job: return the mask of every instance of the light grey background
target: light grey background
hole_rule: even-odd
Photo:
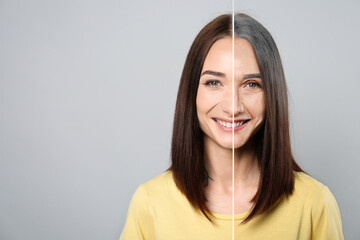
[[[187,52],[195,36],[205,24],[218,15],[231,12],[231,1],[96,1],[48,1],[0,0],[0,240],[27,239],[31,240],[54,239],[118,239],[124,224],[128,203],[137,186],[168,169],[173,114],[179,80]],[[359,160],[360,150],[359,105],[360,75],[359,61],[360,51],[360,2],[355,0],[339,1],[265,1],[235,1],[236,9],[254,16],[268,28],[277,42],[283,61],[289,87],[293,149],[298,162],[306,171],[329,187],[337,199],[342,216],[345,239],[360,239],[358,224],[360,188]]]

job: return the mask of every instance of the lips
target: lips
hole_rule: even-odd
[[[250,119],[235,119],[233,124],[232,120],[219,119],[213,118],[213,119],[222,130],[227,131],[232,131],[233,127],[235,132],[236,131],[243,129],[247,124],[250,120]]]

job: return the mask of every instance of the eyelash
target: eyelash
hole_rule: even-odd
[[[262,85],[259,83],[255,81],[249,81],[245,83],[245,87],[254,88],[262,88]],[[204,83],[205,86],[217,87],[221,85],[220,81],[216,80],[209,80]],[[253,84],[256,86],[251,87],[248,85]]]
[[[248,87],[253,88],[257,87],[262,88],[262,85],[259,83],[255,81],[251,81],[247,82],[245,86]],[[249,84],[255,84],[255,87],[250,87]]]
[[[221,85],[219,81],[217,80],[209,80],[204,83],[205,86],[209,86],[216,87]],[[215,83],[215,85],[213,84],[211,83]]]

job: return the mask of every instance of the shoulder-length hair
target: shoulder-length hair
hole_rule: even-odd
[[[267,210],[283,195],[288,196],[292,194],[294,187],[294,171],[302,171],[292,156],[289,131],[287,88],[280,56],[276,44],[268,31],[256,20],[245,14],[235,14],[233,20],[231,14],[226,14],[218,17],[209,23],[199,32],[192,45],[187,56],[180,81],[174,119],[171,152],[172,163],[170,169],[173,173],[174,181],[181,192],[185,195],[192,206],[200,211],[212,222],[212,215],[206,204],[207,199],[204,190],[207,184],[208,176],[204,164],[204,146],[203,133],[199,125],[196,108],[196,98],[200,76],[203,64],[209,50],[216,41],[225,37],[232,36],[232,22],[234,21],[235,36],[246,40],[252,45],[260,71],[265,98],[265,118],[264,123],[258,133],[254,136],[257,142],[257,150],[260,169],[260,183],[256,194],[253,199],[254,204],[244,223]]]

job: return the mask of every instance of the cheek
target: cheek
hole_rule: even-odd
[[[259,110],[258,108],[258,114],[260,118],[261,116],[261,119],[264,119],[265,115],[265,102],[264,97],[263,97],[259,99],[258,106]]]
[[[213,105],[214,100],[214,96],[201,87],[199,87],[197,94],[196,101],[196,105],[197,109],[198,117],[200,117],[199,114],[205,114],[210,110],[212,105]]]
[[[206,132],[206,114],[207,110],[206,103],[206,94],[204,94],[204,92],[199,89],[197,93],[196,100],[196,108],[197,116],[199,124],[200,129],[204,132]]]
[[[263,93],[261,94],[252,98],[248,99],[247,98],[246,104],[248,111],[252,118],[261,121],[264,119],[265,115],[265,102],[264,98]]]
[[[196,108],[198,120],[200,121],[200,127],[202,124],[202,120],[203,120],[205,116],[204,116],[206,112],[206,99],[204,95],[203,91],[200,90],[200,87],[197,93],[196,100]]]
[[[200,91],[197,92],[196,101],[196,107],[198,116],[199,118],[199,113],[203,112],[202,111],[203,105],[202,107],[203,99],[202,99],[203,97]]]

